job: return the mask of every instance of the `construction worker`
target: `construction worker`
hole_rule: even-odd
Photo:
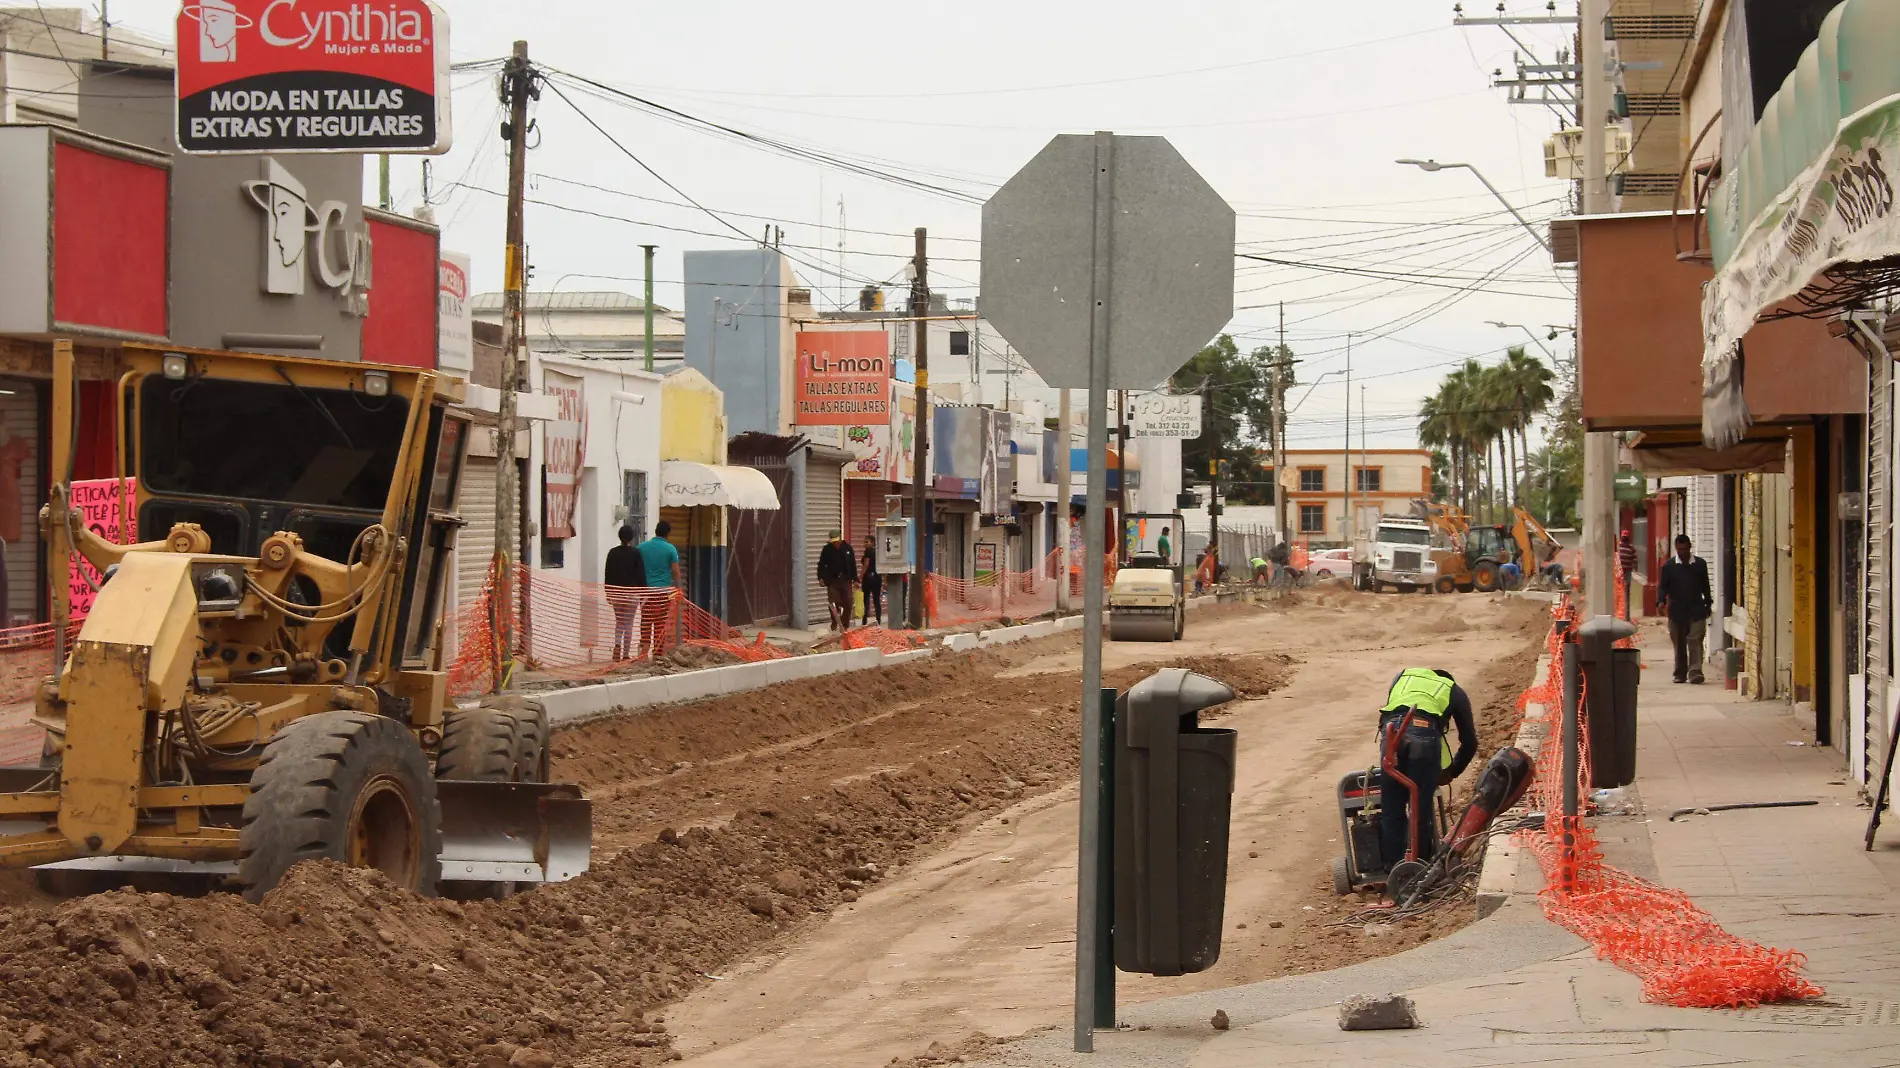
[[[1257,586],[1265,586],[1270,584],[1272,573],[1272,566],[1266,559],[1256,556],[1250,562],[1252,573],[1252,583]]]
[[[1469,697],[1448,671],[1430,668],[1406,668],[1394,678],[1380,716],[1378,734],[1382,762],[1390,736],[1404,720],[1408,709],[1414,713],[1393,759],[1398,772],[1413,781],[1422,807],[1418,823],[1417,860],[1427,863],[1435,853],[1436,839],[1433,798],[1439,784],[1457,779],[1476,755],[1479,742]],[[1410,791],[1393,776],[1385,776],[1382,783],[1380,852],[1388,870],[1405,856],[1410,835]],[[1459,743],[1455,754],[1448,741],[1448,727],[1455,724]]]

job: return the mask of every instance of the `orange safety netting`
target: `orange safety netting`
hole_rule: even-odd
[[[53,664],[52,651],[54,628],[49,622],[0,629],[0,705],[10,705],[31,700],[42,681],[52,674]],[[69,635],[76,636],[79,628],[76,621],[69,630]]]
[[[677,588],[621,588],[554,578],[514,564],[513,597],[508,615],[515,637],[515,657],[507,658],[496,636],[503,622],[496,603],[494,569],[479,598],[456,614],[458,652],[448,672],[451,693],[461,696],[507,687],[520,673],[531,672],[557,679],[582,679],[598,676],[639,661],[666,654],[684,644],[708,645],[747,660],[774,659],[779,651],[760,643],[738,645],[739,632],[688,600]]]
[[[920,632],[891,630],[880,626],[855,628],[845,632],[840,641],[841,647],[847,650],[875,648],[887,654],[901,653],[924,647],[928,642],[928,638]]]
[[[754,642],[744,643],[723,639],[689,639],[682,644],[689,646],[707,648],[724,652],[748,663],[755,663],[792,657],[795,653],[767,642],[765,633],[757,633]]]
[[[938,627],[1005,619],[1027,619],[1055,612],[1059,582],[1059,552],[1051,551],[1037,568],[1027,571],[994,571],[970,581],[933,573],[927,575],[924,598],[928,626]],[[1081,566],[1072,564],[1069,579],[1072,597],[1079,600],[1082,594]],[[1105,582],[1111,585],[1117,568],[1111,556],[1104,562]]]
[[[1539,899],[1548,918],[1590,942],[1598,956],[1641,978],[1645,1001],[1684,1007],[1752,1007],[1762,1003],[1820,997],[1825,991],[1799,974],[1807,960],[1800,952],[1770,948],[1730,934],[1679,890],[1659,886],[1605,863],[1590,825],[1581,817],[1563,818],[1561,719],[1561,648],[1555,626],[1547,649],[1553,653],[1545,677],[1527,690],[1519,705],[1535,699],[1545,706],[1550,727],[1539,753],[1531,805],[1547,814],[1543,829],[1523,832],[1547,883]],[[1586,714],[1579,710],[1578,797],[1588,797],[1591,769]],[[1556,616],[1578,622],[1578,614],[1567,598],[1555,609]]]

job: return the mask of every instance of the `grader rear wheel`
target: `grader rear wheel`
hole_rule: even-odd
[[[407,728],[396,720],[363,713],[332,711],[299,719],[272,738],[251,780],[252,793],[244,808],[238,880],[249,900],[256,901],[278,884],[293,865],[307,859],[329,859],[360,867],[376,868],[401,888],[432,897],[440,876],[441,814],[426,757]]]

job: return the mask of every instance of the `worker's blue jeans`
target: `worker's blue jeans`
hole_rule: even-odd
[[[1417,859],[1425,863],[1435,855],[1436,837],[1434,798],[1440,769],[1441,743],[1439,732],[1433,728],[1412,726],[1399,744],[1395,760],[1398,771],[1415,783],[1421,807]],[[1387,775],[1382,779],[1380,837],[1382,858],[1386,869],[1404,859],[1410,834],[1409,818],[1411,793],[1396,777]],[[1393,726],[1388,726],[1380,731],[1381,754]]]

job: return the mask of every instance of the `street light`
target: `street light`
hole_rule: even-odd
[[[1488,324],[1501,329],[1522,329],[1543,352],[1554,361],[1556,358],[1553,350],[1547,345],[1545,341],[1554,341],[1557,337],[1560,328],[1551,327],[1547,337],[1541,336],[1523,324],[1516,324],[1499,321],[1487,321]]]
[[[1470,164],[1461,162],[1441,163],[1434,160],[1398,159],[1397,164],[1415,166],[1427,172],[1436,172],[1447,169],[1466,169],[1479,179],[1547,253],[1553,253],[1548,239],[1528,222],[1524,217],[1480,171]]]

